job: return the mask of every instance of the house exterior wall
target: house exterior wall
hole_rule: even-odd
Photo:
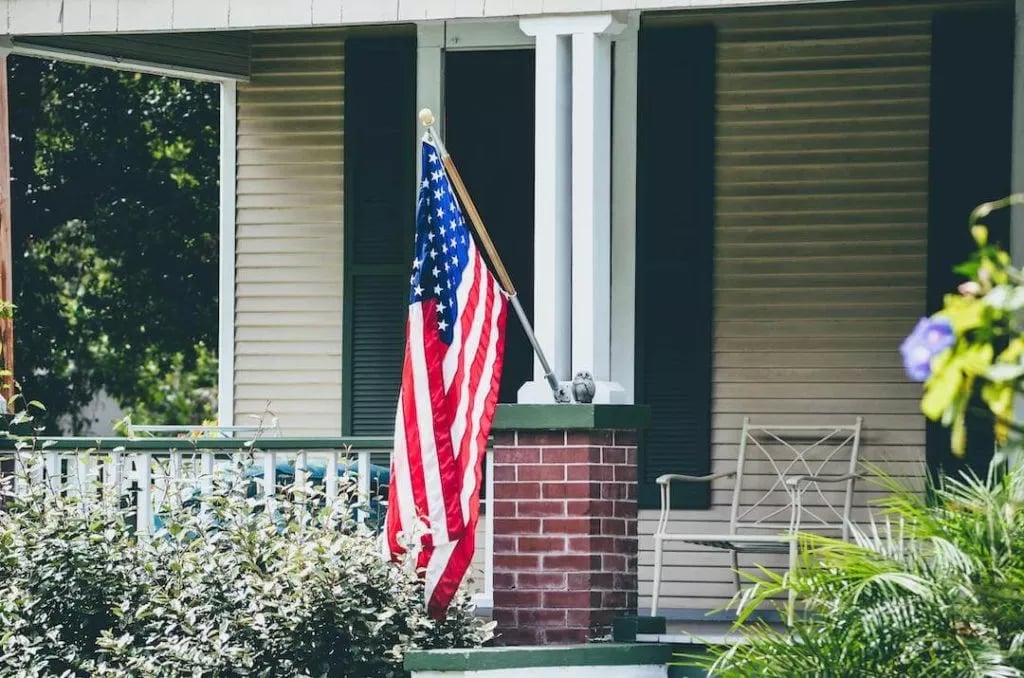
[[[344,49],[341,30],[265,31],[253,36],[251,82],[238,84],[237,147],[234,418],[239,425],[251,421],[248,415],[262,415],[268,407],[280,420],[285,435],[340,435],[341,419],[342,262]]]
[[[712,472],[735,469],[743,416],[764,423],[852,424],[856,415],[865,417],[861,457],[919,486],[924,473],[925,422],[919,411],[919,386],[904,379],[897,347],[925,307],[929,131],[930,25],[935,3],[892,3],[886,8],[845,5],[709,15],[682,14],[660,21],[713,22],[718,28],[716,161]],[[664,609],[717,609],[735,593],[728,552],[668,542],[660,606]],[[714,532],[728,529],[731,481],[713,487],[710,510],[674,512],[672,532]],[[641,511],[640,607],[650,606],[656,511]],[[860,517],[876,493],[863,482],[854,500]],[[740,565],[775,562],[763,556],[741,556]],[[757,485],[767,489],[773,477],[770,467]]]
[[[278,28],[405,22],[441,19],[479,19],[529,15],[613,11],[681,9],[699,7],[725,7],[773,4],[802,4],[809,0],[345,0],[69,0],[0,0],[0,33],[21,34],[52,34],[94,32],[120,32]]]

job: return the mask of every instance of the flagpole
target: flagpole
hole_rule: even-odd
[[[522,326],[544,371],[544,375],[556,402],[563,403],[572,402],[567,388],[561,384],[551,368],[541,347],[538,342],[531,324],[520,303],[517,291],[505,266],[492,241],[481,217],[455,165],[434,125],[435,119],[430,109],[422,109],[419,114],[420,121],[426,129],[439,152],[444,166],[459,199],[468,214],[472,225],[489,259],[494,267],[501,285],[516,312]]]

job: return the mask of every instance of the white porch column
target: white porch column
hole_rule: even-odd
[[[561,380],[570,379],[572,336],[572,293],[571,130],[571,70],[569,37],[563,26],[563,17],[522,19],[519,26],[528,35],[536,36],[535,122],[534,329],[538,340],[556,376]],[[539,361],[534,359],[534,381],[526,383],[519,391],[519,402],[552,403],[552,396]]]
[[[638,41],[639,13],[629,15],[625,28],[615,37],[613,65],[612,168],[611,242],[613,255],[611,260],[611,381],[622,386],[624,403],[635,402],[636,204],[637,77],[638,73]]]
[[[625,26],[610,13],[589,15],[555,16],[522,19],[519,26],[526,34],[536,36],[535,323],[538,337],[559,379],[568,380],[578,371],[590,372],[598,384],[594,402],[625,402],[627,397],[621,386],[613,381],[612,367],[611,160],[611,39]],[[551,402],[550,391],[540,379],[544,374],[537,364],[534,380],[520,390],[520,402]]]
[[[221,84],[220,103],[219,232],[219,304],[218,361],[218,422],[220,426],[234,426],[235,319],[236,243],[237,88],[235,81],[226,81]]]

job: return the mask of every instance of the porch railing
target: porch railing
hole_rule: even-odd
[[[109,438],[60,437],[35,439],[31,449],[16,449],[13,441],[0,441],[0,459],[6,472],[14,472],[14,492],[22,492],[31,484],[44,484],[49,491],[78,494],[85,500],[128,500],[135,508],[136,530],[145,536],[157,529],[160,510],[183,488],[209,492],[217,474],[242,469],[267,497],[278,493],[281,462],[287,463],[297,486],[304,486],[315,470],[317,489],[322,489],[327,502],[337,501],[343,484],[356,481],[357,516],[361,521],[368,517],[367,510],[376,503],[381,517],[387,501],[378,498],[385,485],[375,471],[390,468],[392,439],[360,437],[320,438],[296,438],[274,437],[250,441],[237,438]],[[485,489],[481,504],[482,530],[478,529],[474,600],[478,607],[491,608],[493,596],[493,454],[488,450],[485,462]],[[24,461],[33,455],[43,461],[29,467]]]

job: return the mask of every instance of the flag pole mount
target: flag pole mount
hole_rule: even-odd
[[[426,129],[436,147],[459,200],[470,217],[470,221],[488,257],[494,268],[500,283],[516,312],[521,324],[544,371],[544,377],[551,389],[555,401],[559,403],[571,403],[572,399],[568,386],[560,383],[549,364],[543,351],[538,342],[531,324],[520,303],[517,291],[491,239],[471,197],[442,140],[435,128],[435,116],[429,108],[424,108],[419,113],[419,120]]]

